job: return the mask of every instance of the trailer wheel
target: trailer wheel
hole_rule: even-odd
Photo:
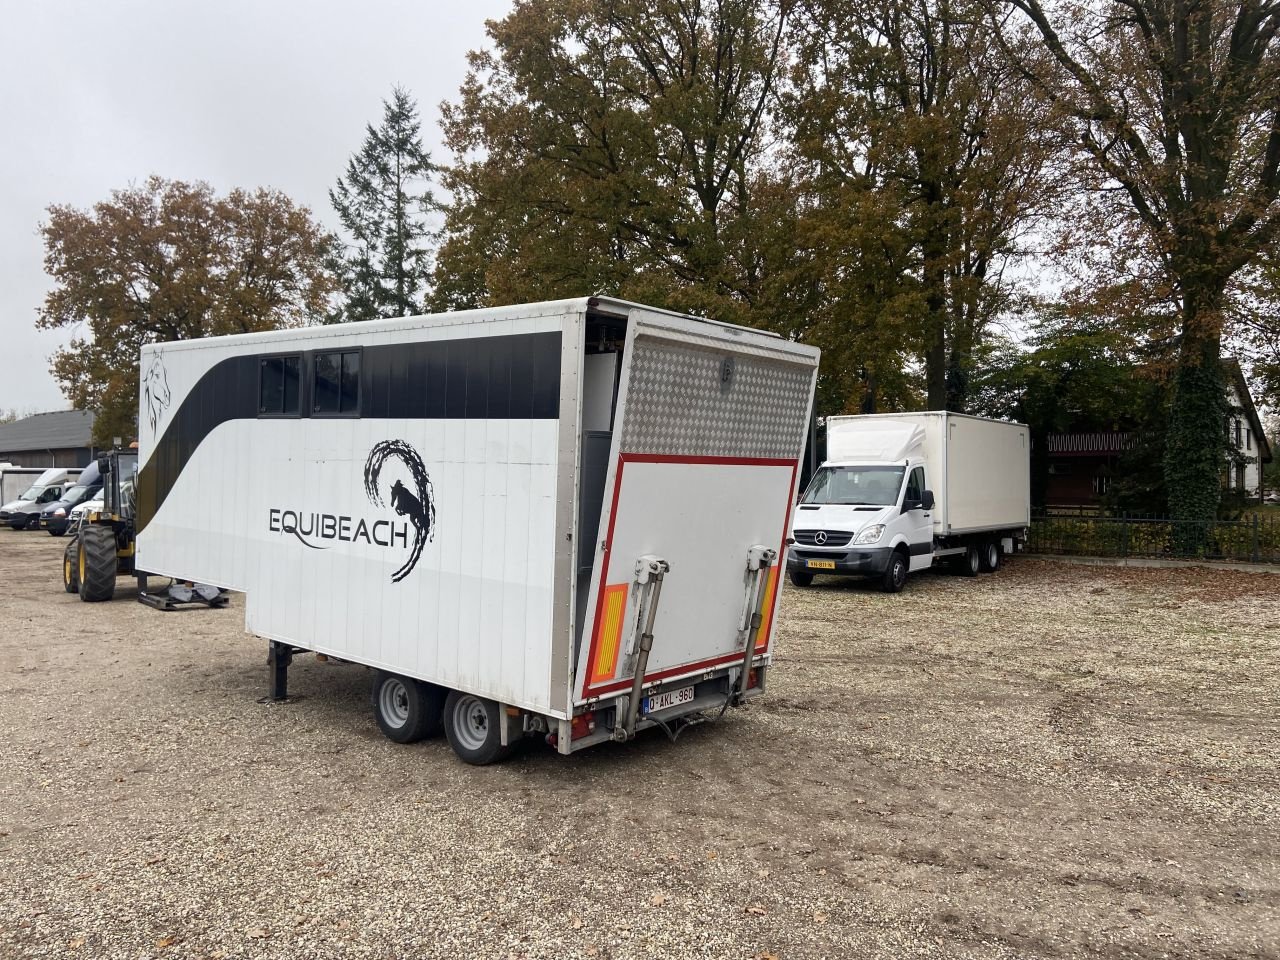
[[[458,757],[469,764],[483,765],[503,759],[510,751],[510,746],[502,746],[501,741],[499,706],[491,700],[451,690],[446,700],[444,711],[444,727],[449,743]]]
[[[64,549],[63,564],[63,580],[65,593],[76,594],[79,588],[78,571],[78,540],[69,541]]]
[[[1001,559],[1001,550],[998,541],[990,541],[983,545],[981,552],[981,567],[984,572],[994,572],[999,568]]]
[[[794,586],[803,588],[811,585],[815,576],[807,571],[793,569],[788,572],[788,577],[790,581]]]
[[[374,678],[371,697],[377,723],[381,731],[391,740],[398,743],[412,743],[440,733],[443,704],[443,691],[438,687],[399,675],[378,671]]]
[[[971,545],[966,548],[964,553],[957,559],[957,570],[962,576],[973,577],[977,576],[981,568],[981,555],[977,546]]]
[[[113,598],[117,573],[117,548],[115,530],[109,526],[89,525],[82,528],[78,540],[78,589],[81,600],[87,602],[107,601]]]

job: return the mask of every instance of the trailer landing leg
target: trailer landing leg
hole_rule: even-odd
[[[287,697],[288,668],[292,660],[294,648],[290,645],[270,640],[268,662],[270,669],[270,689],[269,700],[277,702],[285,701]]]

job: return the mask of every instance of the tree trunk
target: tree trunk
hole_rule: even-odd
[[[1193,279],[1184,277],[1183,285],[1184,299],[1181,343],[1175,376],[1166,444],[1164,471],[1169,494],[1171,518],[1206,525],[1215,519],[1221,495],[1221,480],[1226,460],[1225,422],[1228,411],[1220,357],[1224,283],[1211,279]],[[1180,546],[1194,550],[1203,545],[1207,528],[1188,529]]]
[[[946,237],[943,229],[941,206],[941,189],[935,184],[927,184],[922,192],[927,207],[923,219],[924,233],[921,239],[921,275],[926,309],[924,357],[927,395],[927,410],[943,410],[947,408],[947,340]]]

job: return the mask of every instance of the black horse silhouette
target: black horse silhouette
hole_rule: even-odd
[[[432,485],[421,457],[411,445],[401,440],[381,441],[371,450],[364,469],[364,485],[369,498],[375,505],[382,506],[383,502],[378,486],[378,480],[383,466],[391,457],[400,460],[408,470],[417,490],[416,495],[398,479],[392,484],[390,492],[391,505],[397,515],[406,517],[415,532],[409,555],[405,562],[392,576],[392,582],[398,582],[408,575],[419,560],[425,544],[433,538],[435,525],[435,509]]]

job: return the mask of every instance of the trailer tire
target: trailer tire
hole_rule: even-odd
[[[984,544],[981,549],[981,566],[983,571],[990,573],[994,572],[999,568],[1001,560],[1001,550],[999,542],[993,540]]]
[[[114,595],[117,572],[117,547],[115,531],[111,526],[87,525],[81,529],[78,539],[78,589],[81,600],[87,602],[110,601]]]
[[[73,594],[78,593],[79,586],[78,573],[78,540],[69,541],[64,549],[63,564],[63,580],[65,593]]]
[[[510,753],[511,747],[501,745],[501,718],[498,704],[488,699],[451,690],[446,699],[444,710],[444,729],[450,745],[461,760],[472,765],[485,765],[502,759]]]
[[[813,574],[803,570],[789,570],[788,577],[790,581],[794,586],[802,588],[810,586],[814,578]]]
[[[900,548],[895,548],[891,554],[880,582],[881,590],[888,593],[898,593],[902,591],[907,581],[909,570],[909,555]]]
[[[412,743],[441,733],[444,695],[441,688],[410,678],[382,671],[376,671],[372,687],[371,699],[377,725],[386,737],[397,743]]]
[[[976,577],[981,570],[981,555],[977,545],[969,545],[956,561],[956,569],[962,576],[971,577]]]

